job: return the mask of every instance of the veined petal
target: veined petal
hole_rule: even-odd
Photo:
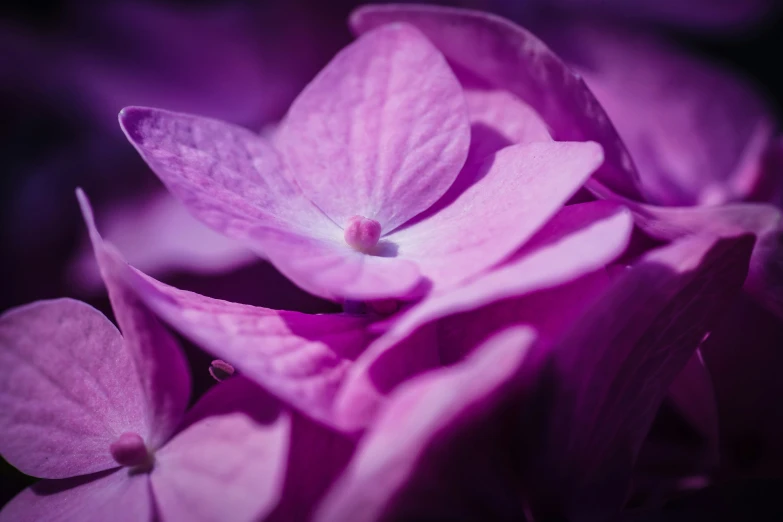
[[[370,422],[385,393],[414,372],[424,370],[412,363],[395,372],[389,372],[390,360],[418,361],[427,356],[426,349],[420,345],[419,338],[423,337],[424,345],[437,343],[437,339],[426,339],[428,329],[437,325],[440,320],[463,313],[477,310],[502,300],[556,287],[599,269],[616,258],[626,248],[633,225],[629,214],[619,206],[604,201],[565,207],[509,262],[464,285],[442,293],[432,293],[393,322],[385,333],[365,350],[352,366],[345,383],[337,398],[336,412],[346,426],[363,426]],[[449,348],[455,352],[467,351],[456,336],[451,341],[461,345]],[[511,324],[525,323],[525,317],[514,317],[513,321],[506,315]]]
[[[191,384],[190,375],[184,354],[176,341],[151,312],[124,283],[117,261],[117,252],[105,246],[95,226],[92,210],[84,193],[79,189],[77,193],[83,216],[87,226],[101,273],[107,288],[117,322],[123,335],[125,345],[131,356],[134,369],[144,394],[145,410],[149,431],[149,438],[145,441],[150,448],[154,449],[165,443],[179,424],[189,401]]]
[[[118,467],[109,450],[110,446],[123,432],[135,432],[146,438],[150,435],[144,392],[135,370],[133,358],[117,328],[101,313],[85,303],[69,299],[41,301],[8,311],[0,317],[0,455],[24,473],[43,478],[66,478]]]
[[[151,483],[162,520],[220,521],[224,520],[251,521],[263,518],[276,506],[282,492],[290,434],[290,417],[280,410],[276,402],[244,377],[233,377],[211,389],[190,411],[187,427],[156,453],[155,468],[151,474]]]
[[[518,97],[533,108],[550,128],[552,136],[559,141],[594,141],[601,144],[607,161],[596,174],[596,179],[626,197],[639,198],[638,177],[630,157],[608,117],[580,77],[573,72],[535,36],[512,23],[494,15],[470,10],[434,6],[392,5],[359,7],[351,16],[351,26],[357,34],[362,34],[382,25],[397,22],[409,23],[418,29],[452,62],[499,89],[503,89]]]
[[[125,468],[112,471],[107,471],[93,475],[61,480],[44,480],[24,490],[4,506],[0,514],[0,522],[39,522],[45,520],[49,522],[104,522],[108,520],[120,522],[136,522],[156,519],[155,503],[150,490],[149,477],[145,474],[132,474]]]
[[[452,287],[497,263],[514,251],[543,226],[586,181],[603,160],[600,147],[594,143],[566,143],[542,142],[508,147],[488,158],[482,166],[464,170],[443,198],[420,218],[387,236],[388,240],[399,246],[398,256],[416,261],[422,274],[433,282],[433,292]]]
[[[378,221],[386,234],[432,205],[446,190],[458,174],[467,156],[470,137],[467,110],[459,83],[440,52],[417,30],[405,24],[393,24],[367,33],[341,51],[302,92],[292,105],[280,128],[277,143],[304,194],[337,224],[344,227],[348,218],[357,215]]]

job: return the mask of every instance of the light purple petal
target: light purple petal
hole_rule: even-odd
[[[345,243],[342,230],[304,197],[296,183],[292,181],[279,155],[269,143],[245,129],[205,118],[146,108],[125,108],[120,115],[121,123],[129,139],[168,188],[193,214],[210,227],[242,242],[257,253],[269,259],[278,269],[304,289],[319,296],[339,300],[343,298],[362,299],[404,296],[419,283],[419,273],[412,263],[391,257],[368,256],[354,250]]]
[[[214,387],[197,403],[189,414],[193,417],[188,426],[156,453],[151,482],[162,520],[223,521],[253,521],[265,517],[277,504],[282,490],[290,435],[290,417],[280,412],[275,401],[250,382],[241,377],[234,377]]]
[[[184,270],[201,274],[225,272],[257,260],[257,256],[238,242],[208,228],[191,215],[183,205],[162,189],[142,198],[137,198],[112,206],[102,219],[106,239],[129,256],[127,261],[140,270],[155,275]],[[88,238],[73,261],[70,271],[80,286],[90,291],[102,288],[103,284],[91,245]]]
[[[360,34],[384,24],[395,22],[406,22],[415,26],[452,62],[499,89],[503,89],[518,97],[533,108],[550,128],[552,137],[560,141],[594,141],[602,145],[607,161],[596,175],[596,179],[613,190],[628,197],[638,198],[637,175],[629,155],[606,114],[581,79],[575,74],[539,40],[527,31],[497,16],[469,10],[431,6],[385,5],[359,7],[351,17],[351,25],[354,31]]]
[[[340,52],[304,90],[292,105],[280,128],[277,143],[304,194],[338,225],[345,226],[348,217],[359,215],[379,222],[385,234],[432,205],[444,193],[459,172],[467,156],[470,136],[467,110],[459,83],[443,57],[416,29],[403,24],[393,24],[368,33]]]
[[[505,148],[488,158],[481,167],[464,169],[444,198],[413,223],[390,234],[387,239],[399,246],[398,255],[416,261],[422,274],[432,281],[434,291],[452,287],[502,260],[538,231],[585,182],[604,159],[600,147],[594,143],[567,143],[542,142]]]
[[[628,488],[631,468],[658,408],[671,383],[738,293],[746,275],[752,240],[749,236],[717,240],[709,236],[692,236],[650,253],[620,276],[609,290],[582,317],[553,351],[560,388],[553,403],[551,430],[546,437],[548,450],[542,450],[539,462],[543,495],[539,509],[549,517],[552,510],[567,516],[608,517],[620,508]]]
[[[104,242],[93,228],[93,239],[96,250],[103,251],[106,264],[128,290],[178,330],[217,357],[227,361],[268,390],[307,414],[326,423],[332,423],[331,407],[334,396],[352,360],[369,344],[370,336],[365,330],[368,318],[341,314],[327,315],[314,315],[256,307],[214,299],[163,284],[131,268]]]
[[[143,390],[136,374],[132,357],[116,327],[98,311],[84,303],[68,299],[41,301],[8,311],[0,317],[0,455],[26,474],[46,478],[65,478],[117,467],[108,448],[123,432],[136,432],[146,439],[150,433]]]
[[[539,35],[581,74],[609,115],[628,148],[638,169],[645,198],[648,202],[665,205],[719,204],[745,199],[758,184],[763,153],[771,138],[774,124],[771,110],[752,86],[737,74],[691,56],[648,33],[637,30],[622,30],[608,24],[590,23],[572,23],[558,18],[537,26]]]
[[[518,328],[505,331],[490,339],[467,360],[457,365],[425,374],[402,385],[393,394],[374,425],[361,441],[354,459],[317,511],[315,521],[349,520],[357,522],[379,520],[406,484],[410,482],[429,446],[442,443],[442,431],[476,418],[477,414],[518,371],[535,339],[533,329]]]
[[[504,299],[521,296],[567,283],[604,266],[618,256],[626,248],[633,225],[629,214],[617,205],[604,202],[594,202],[564,208],[532,239],[529,246],[525,248],[509,262],[461,287],[446,292],[431,294],[392,322],[387,332],[365,350],[352,367],[345,383],[337,398],[336,412],[346,426],[367,424],[374,414],[384,392],[422,368],[416,366],[425,364],[430,357],[425,346],[438,343],[436,339],[428,338],[428,325],[434,325],[441,319],[478,309]],[[390,359],[408,361],[400,372],[389,372]],[[453,346],[455,352],[461,349]]]
[[[189,400],[191,383],[187,362],[177,342],[152,313],[134,294],[122,280],[122,274],[118,267],[118,253],[104,245],[96,228],[89,203],[82,190],[77,190],[77,195],[103,278],[107,288],[116,319],[122,332],[126,347],[132,357],[134,368],[143,390],[149,434],[147,445],[154,449],[163,444],[171,435],[180,422]]]
[[[150,488],[149,477],[145,474],[131,474],[126,468],[94,475],[61,480],[44,480],[26,489],[5,505],[0,513],[0,522],[75,522],[104,522],[108,520],[120,522],[134,522],[154,520],[156,515],[155,507]]]

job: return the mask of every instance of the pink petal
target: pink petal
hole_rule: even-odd
[[[746,274],[752,241],[748,236],[717,240],[708,236],[693,236],[653,252],[627,270],[554,348],[557,377],[562,384],[555,397],[547,449],[541,453],[542,488],[557,496],[546,503],[563,514],[602,518],[612,515],[624,502],[632,466],[657,410],[669,387],[708,332],[714,327],[727,307],[738,294]]]
[[[687,54],[648,33],[595,23],[568,23],[558,18],[542,28],[540,36],[552,45],[583,77],[609,115],[632,155],[639,172],[645,198],[649,202],[665,205],[721,204],[746,198],[759,182],[762,154],[770,140],[774,125],[771,111],[760,94],[739,75]]]
[[[282,490],[290,432],[290,417],[279,412],[276,403],[254,385],[241,377],[234,377],[214,387],[196,405],[189,415],[193,417],[189,425],[156,453],[156,460],[151,479],[156,501],[163,520],[222,521],[252,521],[265,517],[277,504]]]
[[[597,202],[565,207],[531,240],[530,245],[511,261],[463,286],[446,292],[430,294],[392,323],[388,331],[365,350],[352,367],[337,399],[336,410],[343,424],[363,426],[370,422],[384,394],[415,371],[422,371],[413,362],[428,356],[426,346],[439,343],[437,339],[427,339],[427,328],[436,324],[439,320],[465,312],[471,312],[508,298],[518,297],[566,283],[598,269],[615,259],[626,248],[633,225],[628,213],[616,205],[603,202]],[[401,360],[409,362],[401,372],[389,372],[390,360]],[[516,316],[514,322],[525,318]],[[455,352],[461,349],[453,346]]]
[[[227,361],[268,390],[316,419],[328,423],[333,423],[331,409],[334,395],[353,359],[369,342],[369,334],[365,332],[367,318],[340,314],[330,315],[313,315],[255,307],[214,299],[163,284],[129,267],[116,253],[103,243],[97,232],[93,228],[93,240],[97,250],[102,251],[106,266],[121,280],[124,287],[182,333],[217,357]]]
[[[141,270],[155,275],[184,270],[201,274],[225,272],[257,260],[259,258],[238,242],[208,228],[191,215],[184,206],[165,191],[160,190],[141,198],[135,198],[120,205],[112,206],[101,221],[105,224],[105,238],[123,252],[128,252],[128,261]],[[70,270],[80,286],[92,291],[102,288],[103,284],[91,246],[88,239],[73,261]]]
[[[514,376],[525,360],[535,338],[534,332],[524,327],[505,331],[490,339],[467,360],[460,364],[425,374],[407,382],[395,391],[373,427],[361,441],[354,459],[317,511],[315,521],[347,520],[358,521],[380,520],[406,485],[414,482],[413,477],[430,448],[436,445],[443,448],[443,433],[465,423],[478,420],[477,412],[498,398],[498,390]]]
[[[527,31],[497,16],[470,10],[432,6],[385,5],[360,7],[351,15],[351,26],[356,33],[364,33],[381,25],[396,22],[410,23],[418,29],[452,62],[499,89],[503,89],[518,97],[533,108],[548,125],[554,138],[559,141],[595,141],[601,145],[606,157],[606,162],[596,175],[596,179],[622,195],[638,198],[637,175],[627,151],[608,118],[583,81],[540,41]]]
[[[198,218],[213,229],[240,240],[255,252],[268,258],[278,269],[304,289],[319,296],[339,300],[343,298],[366,299],[404,296],[419,283],[419,274],[414,264],[394,257],[369,256],[354,250],[345,243],[342,230],[305,198],[296,183],[291,180],[277,152],[264,140],[245,129],[213,120],[152,109],[127,108],[120,114],[121,123],[129,139],[173,194]]]
[[[446,195],[419,219],[387,236],[388,240],[399,245],[398,256],[416,261],[422,274],[431,280],[435,291],[454,286],[500,261],[522,244],[541,228],[584,183],[603,160],[600,147],[593,143],[566,143],[542,142],[505,148],[493,155],[479,168],[464,170]]]
[[[488,156],[507,146],[517,143],[547,142],[552,140],[546,125],[537,114],[534,109],[507,91],[494,88],[476,81],[460,77],[469,114],[471,126],[470,148],[466,165],[480,163]]]
[[[368,33],[340,52],[304,90],[293,104],[280,128],[277,142],[305,195],[337,224],[343,227],[350,216],[358,215],[378,221],[386,234],[430,206],[447,190],[465,161],[469,144],[469,122],[461,87],[441,54],[416,30],[404,24],[394,24]]]
[[[26,489],[5,505],[0,513],[0,522],[74,522],[104,522],[108,520],[120,522],[133,522],[155,520],[156,514],[155,505],[151,494],[149,479],[146,474],[131,474],[126,468],[110,472],[105,472],[89,476],[54,481],[45,479]]]
[[[179,423],[189,401],[191,382],[187,362],[176,340],[158,321],[149,309],[138,299],[122,280],[122,270],[118,269],[119,253],[104,245],[96,229],[90,205],[84,193],[79,188],[77,196],[91,239],[100,270],[108,291],[116,319],[123,334],[125,344],[133,360],[135,372],[143,389],[147,421],[149,425],[149,436],[146,440],[148,446],[154,449],[163,444],[172,434]]]
[[[41,301],[8,311],[0,317],[0,455],[26,474],[46,478],[64,478],[117,467],[108,448],[123,432],[135,432],[147,438],[150,434],[143,391],[135,372],[133,360],[116,327],[99,312],[85,303],[68,299]]]

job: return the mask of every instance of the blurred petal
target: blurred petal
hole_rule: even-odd
[[[417,262],[422,274],[433,282],[433,292],[452,287],[502,260],[526,241],[547,222],[586,181],[603,160],[600,147],[593,143],[569,143],[541,142],[508,147],[497,152],[478,168],[464,170],[443,198],[414,222],[390,234],[386,238],[399,246],[399,255]]]
[[[759,93],[739,75],[687,54],[648,33],[597,23],[575,23],[559,18],[535,25],[541,37],[580,73],[609,115],[629,150],[638,169],[645,198],[648,202],[665,205],[715,205],[747,198],[758,185],[763,153],[770,141],[774,124],[772,112]]]
[[[149,433],[148,445],[153,449],[162,445],[173,433],[180,422],[189,400],[191,383],[187,362],[177,342],[152,313],[130,290],[123,281],[121,271],[117,269],[117,252],[105,246],[97,231],[89,202],[83,192],[79,189],[77,195],[103,278],[107,288],[115,316],[132,359],[134,368],[143,389]]]
[[[533,108],[550,128],[552,137],[559,141],[595,141],[602,146],[607,161],[596,174],[596,179],[618,193],[638,199],[637,176],[630,157],[609,119],[582,80],[539,40],[527,31],[499,17],[476,11],[430,6],[391,5],[359,7],[352,15],[350,22],[354,31],[361,34],[381,25],[396,22],[410,23],[422,32],[449,60],[496,88],[503,89],[518,97]]]
[[[470,139],[468,116],[460,85],[441,54],[416,30],[404,24],[394,24],[367,33],[339,53],[304,90],[292,105],[280,129],[277,143],[304,194],[338,225],[344,226],[349,217],[358,215],[380,222],[384,233],[388,233],[433,204],[447,190],[465,162]]]
[[[146,273],[156,275],[178,271],[189,271],[199,274],[224,272],[256,261],[258,257],[238,242],[208,228],[189,213],[184,206],[165,191],[160,190],[142,198],[136,198],[111,207],[103,218],[106,239],[123,252],[127,252],[129,256],[128,262]],[[92,248],[88,239],[73,261],[70,270],[80,286],[90,291],[96,290],[103,285]]]
[[[290,418],[278,410],[276,402],[250,382],[241,377],[234,377],[212,388],[189,413],[189,425],[156,453],[155,468],[151,475],[151,481],[162,520],[218,521],[222,520],[251,521],[261,519],[272,510],[279,500],[282,489],[290,434]]]
[[[41,301],[8,311],[0,317],[0,454],[24,473],[43,478],[65,478],[118,467],[108,448],[124,432],[135,432],[146,438],[150,435],[144,393],[135,371],[133,359],[116,327],[98,311],[84,303],[68,299]]]
[[[156,516],[155,504],[150,491],[149,477],[145,474],[133,474],[124,469],[87,476],[54,481],[50,480],[43,480],[26,489],[5,505],[0,513],[0,522],[74,522],[104,522],[108,520],[120,522],[133,522],[154,520]]]
[[[539,499],[538,512],[545,517],[557,513],[586,519],[611,516],[619,510],[627,492],[632,466],[657,410],[669,387],[708,332],[717,325],[723,312],[738,294],[745,277],[753,241],[749,236],[717,240],[707,236],[692,236],[650,253],[620,276],[596,304],[592,305],[562,340],[555,345],[553,353],[559,382],[563,384],[553,406],[551,430],[546,437],[548,449],[541,452],[541,486],[545,491]]]
[[[360,443],[354,458],[344,474],[336,483],[318,510],[315,521],[350,520],[355,522],[378,520],[385,516],[391,519],[411,519],[395,511],[407,507],[393,504],[407,487],[423,486],[414,500],[408,499],[416,509],[414,513],[419,517],[427,505],[443,499],[433,498],[432,492],[436,487],[448,488],[428,466],[441,464],[449,458],[438,460],[435,448],[446,448],[443,439],[472,420],[477,421],[482,411],[498,400],[499,390],[515,376],[535,339],[532,329],[518,328],[504,331],[487,341],[468,359],[458,365],[424,374],[403,384],[392,395],[376,422]],[[456,495],[439,508],[447,511],[453,504],[466,500]],[[466,477],[475,479],[474,487],[479,483],[479,477],[467,472]],[[442,511],[437,519],[453,519],[454,513],[444,518]],[[450,475],[449,479],[457,482],[458,476]],[[422,475],[424,479],[417,482],[416,475]]]

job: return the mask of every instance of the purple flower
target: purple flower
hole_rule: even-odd
[[[342,51],[296,99],[271,142],[240,128],[207,119],[142,108],[124,108],[120,119],[127,136],[170,190],[198,217],[213,228],[245,242],[305,290],[327,298],[361,300],[415,297],[428,289],[440,290],[455,286],[502,260],[523,243],[579,188],[603,159],[596,144],[539,142],[501,149],[488,157],[466,162],[471,144],[469,113],[462,87],[441,54],[416,30],[400,23],[373,30]]]
[[[108,270],[104,275],[122,334],[93,307],[70,299],[41,301],[6,312],[0,319],[0,452],[6,460],[27,474],[46,479],[23,491],[0,512],[0,520],[42,520],[55,516],[71,520],[218,520],[222,519],[251,520],[274,509],[281,495],[291,421],[275,402],[247,380],[236,378],[215,387],[185,414],[190,391],[190,375],[178,344],[153,316]]]

